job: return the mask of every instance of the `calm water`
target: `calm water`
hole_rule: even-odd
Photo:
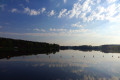
[[[94,51],[90,52],[86,52],[71,50],[60,50],[62,51],[55,53],[57,54],[48,54],[50,55],[42,54],[26,56],[13,57],[9,59],[0,59],[0,80],[120,80],[120,57],[119,59],[120,54],[118,53],[105,53]]]

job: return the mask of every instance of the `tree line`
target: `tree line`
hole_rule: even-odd
[[[51,53],[53,53],[53,54],[59,51],[60,50],[72,49],[73,50],[89,51],[100,51],[106,53],[120,53],[120,45],[109,45],[93,46],[89,45],[73,46],[60,46],[57,44],[51,44],[43,42],[38,42],[23,40],[17,39],[13,39],[0,37],[0,59],[5,58],[9,58],[14,56],[29,55],[35,54],[33,55],[40,54],[47,54],[47,55]]]
[[[50,51],[58,51],[59,49],[59,45],[57,44],[51,44],[42,42],[38,42],[23,40],[15,39],[5,38],[1,38],[0,36],[0,51],[10,51],[8,52],[12,51],[16,51],[27,52],[33,52],[31,51],[36,52],[41,51],[45,52]]]
[[[54,54],[59,51],[59,45],[57,44],[51,44],[43,42],[37,42],[24,40],[14,39],[0,37],[0,59],[4,58],[8,58],[16,56],[28,55],[32,55],[35,54],[33,55],[42,54],[48,54],[46,55],[53,53]]]
[[[107,45],[95,46],[87,45],[83,45],[81,46],[60,46],[60,49],[63,50],[70,49],[75,50],[88,51],[94,51],[92,50],[96,51],[100,51],[106,53],[120,53],[120,45]]]

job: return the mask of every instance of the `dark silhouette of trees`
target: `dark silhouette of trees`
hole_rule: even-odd
[[[120,53],[120,45],[102,45],[101,47],[101,51],[107,53]]]
[[[51,44],[43,42],[39,42],[29,41],[16,39],[4,38],[0,38],[0,59],[3,58],[9,58],[13,56],[29,55],[36,54],[34,55],[39,54],[46,54],[55,53],[60,50],[72,49],[74,50],[89,51],[95,50],[96,51],[100,51],[106,53],[120,53],[120,45],[109,45],[93,46],[89,45],[75,46],[60,46],[57,44]]]
[[[46,51],[58,51],[59,49],[59,45],[55,44],[52,44],[40,42],[36,42],[23,40],[18,40],[6,38],[0,38],[0,51],[10,51],[8,52],[13,51],[28,52],[33,52],[44,51],[48,52]]]
[[[71,49],[75,50],[88,51],[94,51],[92,50],[96,51],[100,51],[106,53],[120,53],[120,45],[107,45],[95,46],[87,45],[83,45],[81,46],[61,46],[60,49],[62,50]]]
[[[52,44],[40,42],[36,42],[23,40],[12,39],[6,38],[0,38],[0,59],[5,58],[9,58],[15,56],[30,55],[35,54],[33,55],[42,54],[47,54],[47,55],[51,53],[55,54],[55,53],[59,51],[59,45],[57,44]]]
[[[97,50],[95,51],[100,50],[100,46],[95,46],[87,45],[83,45],[81,46],[60,46],[61,51],[62,50],[69,49],[77,50],[86,51],[90,51],[95,50]]]

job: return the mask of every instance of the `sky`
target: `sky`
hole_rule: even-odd
[[[68,46],[73,45],[71,46],[77,45],[75,46],[82,45],[93,45],[114,44],[120,44],[120,0],[0,0],[0,37],[3,37],[16,39],[20,39],[32,41],[44,42],[51,43],[55,43],[61,45],[66,45]]]

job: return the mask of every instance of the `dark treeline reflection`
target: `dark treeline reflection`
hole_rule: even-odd
[[[23,52],[13,51],[14,52],[10,51],[12,52],[7,51],[9,52],[5,51],[4,53],[4,51],[0,51],[0,59],[7,58],[8,59],[12,57],[23,56],[31,55],[44,54],[48,55],[51,54],[56,54],[54,53],[59,52],[59,50],[55,51],[47,51],[33,52],[34,51],[30,52],[31,51],[27,52]]]
[[[120,45],[107,45],[95,46],[87,45],[83,45],[81,46],[61,46],[60,49],[63,50],[71,49],[74,50],[87,51],[94,51],[92,50],[96,51],[100,51],[106,53],[120,53]]]
[[[55,52],[59,51],[59,45],[55,44],[52,44],[40,42],[27,41],[23,40],[18,40],[6,38],[0,38],[0,59],[3,58],[9,58],[15,56],[27,55],[36,54],[44,54],[57,53]]]

